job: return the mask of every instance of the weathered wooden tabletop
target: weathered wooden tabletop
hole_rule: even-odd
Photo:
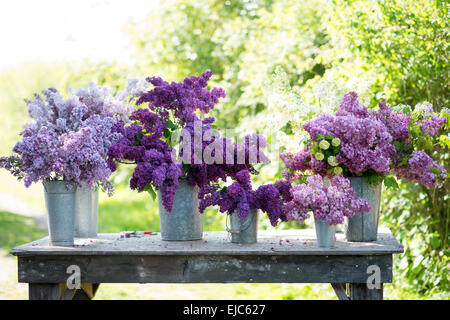
[[[68,266],[77,266],[80,270],[82,283],[90,284],[111,283],[234,283],[238,282],[263,283],[331,283],[339,297],[344,300],[347,296],[343,287],[348,286],[351,297],[355,299],[377,299],[382,298],[382,283],[392,283],[392,255],[403,252],[403,248],[388,229],[380,228],[377,242],[346,242],[342,233],[336,233],[336,244],[334,248],[319,248],[316,243],[316,236],[314,230],[281,230],[259,231],[257,244],[235,244],[230,242],[226,232],[204,232],[203,240],[191,241],[162,241],[159,234],[127,238],[121,238],[119,234],[100,234],[96,239],[76,239],[73,247],[58,247],[49,245],[48,237],[15,248],[10,252],[18,257],[18,277],[20,282],[30,283],[30,298],[45,298],[68,279]],[[381,285],[378,290],[367,290],[366,283],[373,266],[378,268],[377,280]]]
[[[389,230],[385,228],[379,231],[378,240],[374,242],[346,242],[343,233],[336,233],[336,244],[334,248],[321,248],[316,245],[316,238],[315,231],[310,229],[281,230],[259,231],[257,244],[239,244],[231,243],[226,232],[204,232],[203,239],[194,241],[162,241],[160,235],[142,235],[138,237],[121,238],[119,234],[100,234],[94,239],[75,239],[75,246],[67,247],[50,246],[48,237],[14,248],[11,252],[15,256],[38,255],[372,255],[401,253],[403,249]]]

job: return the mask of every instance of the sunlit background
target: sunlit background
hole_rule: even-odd
[[[374,108],[382,97],[391,105],[404,104],[414,105],[425,100],[432,102],[436,112],[449,105],[448,52],[449,29],[448,2],[426,0],[334,0],[239,0],[235,1],[211,0],[115,0],[17,0],[0,2],[0,156],[10,155],[23,125],[29,120],[24,99],[49,87],[55,87],[65,93],[69,87],[82,88],[92,81],[109,86],[115,91],[125,86],[128,78],[158,75],[169,81],[180,81],[187,76],[200,74],[209,68],[215,73],[211,84],[225,88],[227,95],[212,113],[221,128],[252,130],[267,134],[276,133],[277,142],[286,149],[296,150],[303,136],[301,124],[313,115],[335,110],[342,95],[351,90],[358,93],[363,102]],[[412,184],[402,184],[400,192],[383,191],[382,221],[405,246],[405,253],[395,257],[394,284],[386,285],[385,299],[427,298],[448,299],[450,290],[448,274],[449,182],[443,189],[430,191]],[[4,170],[0,170],[0,299],[27,299],[27,286],[17,283],[16,258],[8,254],[11,248],[47,235],[46,219],[42,186],[36,183],[27,189]],[[262,284],[204,285],[107,285],[100,286],[96,299],[325,299],[336,298],[329,285]],[[112,198],[102,194],[99,209],[99,232],[119,232],[125,230],[159,230],[157,207],[148,194],[128,190],[131,167],[123,167],[112,177],[117,190]],[[277,180],[282,176],[277,152],[270,152],[271,164],[260,168],[261,175],[253,181],[256,185]],[[224,230],[225,220],[215,209],[209,209],[204,218],[204,230]],[[436,147],[434,151],[449,171],[449,150]],[[269,228],[268,219],[261,214],[261,228]],[[300,227],[292,222],[278,228]]]
[[[133,47],[126,30],[130,21],[141,21],[158,4],[158,0],[132,0],[128,1],[98,0],[42,0],[38,1],[26,0],[18,0],[16,1],[1,1],[0,6],[0,37],[1,41],[0,62],[0,69],[10,68],[29,62],[43,62],[47,63],[67,61],[81,61],[86,58],[93,62],[103,61],[127,63],[132,59]]]

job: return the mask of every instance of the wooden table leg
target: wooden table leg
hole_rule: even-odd
[[[80,289],[68,289],[65,284],[49,284],[33,283],[29,283],[29,299],[32,300],[92,300],[100,284],[82,283]]]
[[[60,300],[61,296],[60,285],[56,283],[57,284],[35,283],[29,283],[29,300]]]
[[[83,283],[82,285],[81,283],[81,289],[76,291],[75,295],[73,296],[73,300],[89,300],[93,299],[100,284]]]
[[[331,283],[333,289],[337,296],[339,300],[349,300],[349,297],[347,296],[346,289],[346,284],[344,283]]]
[[[380,285],[380,289],[369,289],[365,283],[351,283],[350,285],[349,283],[350,293],[350,299],[353,300],[383,300],[383,286],[382,282]]]

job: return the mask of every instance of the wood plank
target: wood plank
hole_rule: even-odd
[[[215,255],[171,256],[97,256],[93,257],[80,255],[82,256],[26,256],[18,258],[19,270],[19,281],[33,283],[65,283],[69,275],[66,272],[68,266],[75,265],[80,266],[82,283],[234,283],[238,282],[267,283],[365,283],[368,277],[367,267],[371,265],[378,265],[381,271],[380,282],[387,283],[392,282],[392,255],[356,256],[310,256],[269,256],[265,255],[257,256],[219,256]]]
[[[401,253],[403,249],[388,229],[380,229],[377,242],[349,242],[345,241],[343,233],[336,233],[337,242],[335,248],[319,248],[316,243],[316,236],[314,230],[308,229],[282,230],[259,231],[257,244],[235,244],[230,242],[226,232],[205,232],[203,240],[191,241],[162,241],[159,235],[148,235],[137,238],[120,238],[120,234],[101,234],[95,239],[76,239],[74,247],[59,247],[51,246],[47,237],[13,249],[11,253],[17,256],[44,255],[127,255],[238,255],[290,255],[379,255]]]

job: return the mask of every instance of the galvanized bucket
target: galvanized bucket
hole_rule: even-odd
[[[161,193],[158,189],[158,197],[161,233],[162,240],[171,241],[176,241],[197,240],[202,239],[203,232],[202,223],[202,219],[203,215],[198,210],[199,203],[198,194],[198,186],[192,187],[186,179],[179,179],[180,186],[175,195],[172,210],[171,212],[167,212],[163,206]]]
[[[98,188],[88,188],[84,186],[82,187],[78,187],[75,193],[75,216],[74,237],[85,238],[93,238],[97,237],[97,230],[98,208]]]
[[[356,191],[356,197],[362,197],[370,203],[372,209],[368,212],[364,212],[358,213],[351,218],[345,218],[345,223],[344,227],[346,239],[349,241],[361,242],[368,241],[376,241],[377,239],[378,224],[379,218],[380,202],[382,190],[382,185],[381,183],[376,186],[374,186],[366,182],[363,177],[352,177],[350,178],[351,187]]]
[[[334,225],[329,225],[326,221],[322,220],[315,220],[315,228],[317,240],[317,245],[320,247],[330,248],[334,247],[335,243],[335,238],[336,226]]]
[[[76,186],[72,184],[72,188],[68,190],[66,181],[53,181],[47,180],[43,182],[45,193],[45,199],[48,216],[48,228],[51,244],[55,246],[71,246],[74,242],[74,225],[75,203],[75,196]]]
[[[244,219],[239,218],[236,212],[230,215],[230,222],[231,228],[227,228],[227,230],[231,236],[231,242],[234,243],[249,244],[257,242],[258,220],[259,214],[258,210],[251,210],[249,215]]]

